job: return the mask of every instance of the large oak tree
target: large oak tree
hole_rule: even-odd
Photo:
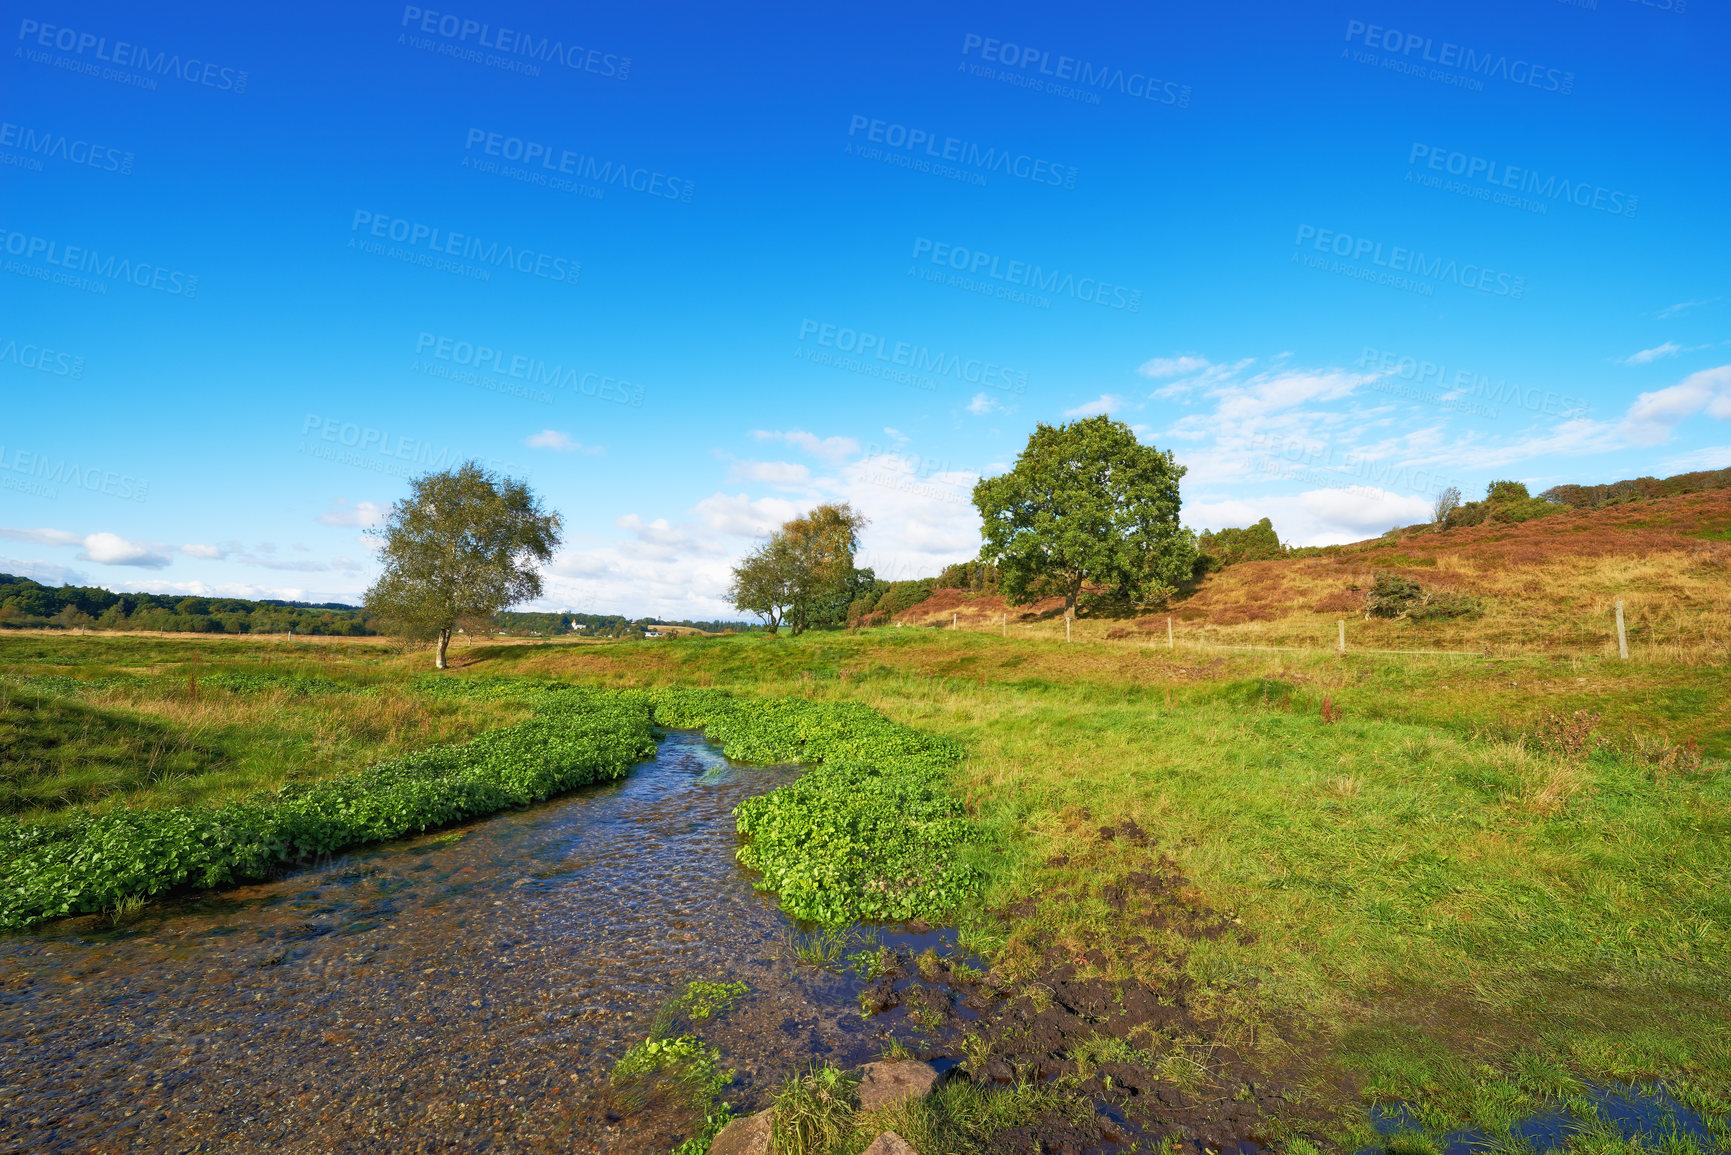
[[[1038,425],[1009,474],[979,480],[972,495],[981,516],[983,544],[979,559],[998,567],[1000,588],[1014,605],[1052,596],[1063,596],[1066,616],[1073,615],[1084,586],[1107,592],[1141,606],[1158,605],[1191,575],[1196,556],[1195,536],[1180,525],[1180,480],[1186,471],[1169,452],[1140,444],[1129,426],[1102,415],[1059,426]]]
[[[446,669],[446,652],[452,632],[462,622],[488,619],[500,610],[542,594],[539,566],[548,562],[560,542],[561,520],[557,513],[545,511],[525,483],[489,472],[472,461],[452,470],[431,473],[412,480],[410,499],[396,504],[385,524],[369,532],[379,540],[384,571],[366,594],[366,607],[380,617],[389,632],[416,640],[436,640],[435,668]]]

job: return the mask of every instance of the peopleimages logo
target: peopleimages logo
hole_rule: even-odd
[[[539,400],[546,394],[539,394],[535,387],[569,390],[573,393],[619,404],[642,407],[645,391],[644,386],[577,366],[551,365],[544,359],[493,348],[485,344],[422,331],[417,338],[415,348],[418,368],[423,357],[470,370],[477,380],[519,383],[523,387],[495,389]]]
[[[46,346],[32,343],[21,343],[13,339],[0,340],[0,364],[12,363],[18,367],[61,377],[82,378],[84,369],[84,357],[57,350]]]
[[[1139,312],[1143,294],[1140,290],[1089,277],[1077,277],[1070,273],[1014,259],[1004,259],[992,254],[918,236],[914,243],[912,258],[918,263],[923,257],[928,264],[958,272],[969,278],[985,277],[1006,285],[1059,296],[1068,296],[1085,303],[1130,312]]]
[[[996,172],[1037,183],[1070,189],[1075,187],[1078,171],[1075,167],[1016,152],[948,136],[940,136],[932,131],[854,114],[850,121],[848,136],[885,147],[924,163],[936,162],[966,166],[980,173]],[[850,144],[847,151],[852,154],[857,147],[862,155],[872,158],[875,150]]]
[[[1457,402],[1464,397],[1478,398],[1498,405],[1515,405],[1535,413],[1570,418],[1584,416],[1589,410],[1585,400],[1568,395],[1510,384],[1506,378],[1493,381],[1490,376],[1468,369],[1451,370],[1446,364],[1366,346],[1357,364],[1359,368],[1374,370],[1385,376],[1370,385],[1375,390],[1389,392],[1386,378],[1391,376],[1411,383],[1420,389],[1431,388],[1439,390],[1439,394],[1412,397],[1434,403]]]
[[[149,482],[96,467],[88,467],[64,458],[55,460],[46,454],[29,452],[0,444],[0,472],[32,479],[32,483],[18,483],[11,477],[5,478],[5,488],[54,499],[58,494],[37,483],[63,486],[125,500],[140,502],[147,501]]]
[[[1051,78],[1054,82],[1074,83],[1094,98],[1087,103],[1098,103],[1097,92],[1116,92],[1133,98],[1180,107],[1188,107],[1191,93],[1190,86],[1160,79],[1144,73],[1095,64],[1063,55],[1054,56],[1046,50],[969,33],[964,36],[962,56],[997,64]],[[1077,93],[1061,84],[1053,83],[1046,90],[1054,94],[1074,97]]]
[[[1383,242],[1304,224],[1299,227],[1294,244],[1302,247],[1308,239],[1312,248],[1356,263],[1368,259],[1373,266],[1395,273],[1410,274],[1429,281],[1447,281],[1496,296],[1520,299],[1524,294],[1525,278],[1501,272],[1473,263],[1458,263],[1453,258],[1429,257],[1424,252],[1391,245],[1386,253]]]
[[[88,52],[90,60],[125,68],[136,69],[158,77],[172,77],[188,83],[240,94],[245,92],[249,76],[248,72],[166,52],[152,53],[148,48],[117,39],[111,46],[106,37],[26,18],[21,21],[17,39],[35,47],[71,54],[83,60]]]
[[[51,274],[55,282],[106,294],[106,281],[123,282],[169,294],[192,298],[196,296],[199,278],[183,272],[110,254],[105,257],[95,250],[0,228],[0,248],[5,254],[31,261],[39,259],[55,269],[68,271]],[[49,281],[51,271],[8,262],[8,271]]]
[[[471,45],[539,64],[557,63],[568,69],[624,81],[629,77],[631,58],[607,53],[504,27],[494,28],[489,24],[448,13],[405,6],[400,27],[439,37],[455,46]]]
[[[592,156],[538,142],[472,127],[467,132],[464,150],[521,164],[526,167],[537,166],[548,175],[570,176],[602,186],[613,185],[655,197],[690,203],[694,187],[691,181],[668,176],[658,171],[598,159]]]
[[[843,326],[802,319],[799,337],[802,344],[810,340],[820,348],[804,358],[819,363],[908,382],[922,388],[935,388],[933,378],[949,378],[971,385],[980,385],[1016,393],[1026,393],[1028,374],[995,363],[961,356]],[[831,349],[853,356],[852,360],[838,359],[822,351]]]
[[[1572,94],[1574,74],[1520,59],[1511,62],[1505,54],[1481,52],[1446,41],[1439,44],[1429,37],[1350,19],[1346,31],[1347,42],[1361,41],[1364,47],[1392,55],[1381,63],[1386,69],[1395,65],[1412,66],[1412,53],[1419,52],[1418,62],[1456,70],[1480,81],[1499,78],[1510,83],[1565,95]],[[1363,63],[1378,63],[1373,59]]]
[[[133,154],[120,149],[8,122],[0,122],[0,147],[18,150],[36,160],[36,164],[25,166],[41,172],[41,158],[54,159],[75,165],[128,175],[132,172]]]
[[[485,241],[478,237],[365,210],[355,210],[350,233],[362,233],[366,236],[405,245],[428,254],[447,256],[496,268],[506,268],[547,280],[575,285],[581,272],[581,263],[531,248]],[[350,247],[357,247],[355,237],[351,236]]]
[[[475,456],[448,446],[437,446],[425,439],[408,437],[341,419],[308,413],[303,422],[299,453],[323,460],[407,478],[411,469],[450,469]],[[532,469],[511,462],[488,458],[481,461],[486,468],[526,479],[532,475]]]
[[[1531,169],[1509,165],[1493,160],[1414,142],[1409,153],[1408,181],[1414,181],[1414,167],[1460,178],[1472,186],[1475,194],[1480,184],[1499,193],[1503,190],[1544,198],[1553,202],[1559,200],[1581,207],[1634,219],[1638,206],[1639,197],[1593,184],[1552,176],[1546,177]],[[1449,191],[1457,191],[1439,182],[1437,186]],[[1517,200],[1510,200],[1517,207],[1528,207]],[[1420,172],[1420,184],[1426,174]]]

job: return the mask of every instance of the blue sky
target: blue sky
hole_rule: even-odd
[[[822,500],[850,500],[870,517],[864,560],[889,578],[923,576],[978,549],[972,481],[1007,468],[1035,424],[1108,411],[1186,464],[1185,520],[1200,529],[1270,518],[1294,544],[1352,540],[1424,518],[1436,489],[1512,477],[1543,487],[1731,465],[1731,337],[1727,21],[1722,5],[1689,0],[1443,4],[1351,0],[1344,4],[864,6],[723,13],[712,6],[396,5],[7,5],[0,113],[0,390],[0,569],[105,586],[315,599],[356,598],[376,572],[364,534],[421,470],[472,456],[527,478],[567,520],[566,547],[549,571],[547,609],[732,617],[722,596],[730,563],[780,521]]]

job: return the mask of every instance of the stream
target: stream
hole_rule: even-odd
[[[670,1106],[621,1117],[606,1091],[611,1065],[646,1033],[657,1008],[693,979],[744,981],[750,989],[737,1008],[700,1031],[739,1077],[724,1095],[742,1113],[767,1104],[780,1080],[823,1058],[846,1066],[879,1057],[884,1037],[857,1010],[859,979],[792,965],[784,942],[792,925],[735,861],[734,805],[797,777],[797,767],[734,766],[697,734],[670,732],[656,756],[620,781],[441,832],[362,849],[269,883],[155,902],[119,927],[87,916],[0,939],[0,1150],[60,1151],[578,1150],[663,1152],[685,1137],[693,1120]],[[883,935],[902,948],[942,944],[936,935]]]

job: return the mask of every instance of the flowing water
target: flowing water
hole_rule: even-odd
[[[741,1111],[764,1105],[778,1080],[820,1058],[848,1065],[876,1057],[882,1043],[855,1006],[859,980],[790,965],[784,941],[791,925],[735,862],[734,805],[797,776],[796,768],[733,766],[696,734],[674,733],[624,780],[448,831],[366,849],[274,882],[155,904],[120,928],[87,917],[0,939],[0,1150],[133,1151],[527,1150],[664,1151],[692,1122],[672,1106],[621,1116],[606,1087],[610,1066],[648,1030],[656,1009],[693,979],[744,981],[751,990],[736,1009],[701,1031],[739,1076],[725,1096]]]

